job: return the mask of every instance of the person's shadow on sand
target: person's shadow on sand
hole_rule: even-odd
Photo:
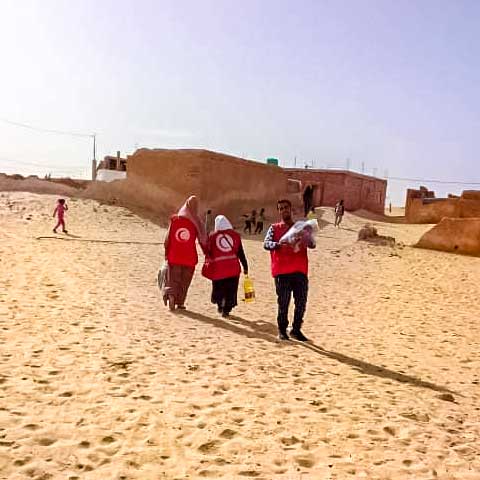
[[[260,320],[256,321],[250,321],[234,315],[231,315],[228,319],[218,318],[214,318],[198,313],[186,310],[182,310],[177,313],[212,326],[250,338],[257,338],[280,346],[281,345],[297,346],[305,348],[322,356],[330,358],[339,362],[350,366],[361,373],[389,379],[402,383],[407,383],[416,387],[424,388],[439,392],[448,393],[458,393],[451,390],[446,387],[422,380],[416,377],[397,372],[384,367],[378,366],[337,352],[326,350],[310,341],[308,342],[298,342],[296,341],[282,342],[277,339],[277,327],[271,323]]]

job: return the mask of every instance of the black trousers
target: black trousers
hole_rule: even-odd
[[[231,310],[237,305],[237,294],[239,282],[239,276],[235,277],[231,277],[219,280],[212,281],[212,289],[211,302],[218,305],[218,307],[223,313],[230,314]]]
[[[262,233],[263,231],[264,226],[263,222],[257,222],[256,228],[254,233],[256,234],[257,233]]]
[[[297,272],[289,274],[282,274],[275,277],[275,282],[278,306],[278,311],[277,320],[279,331],[285,332],[288,326],[288,311],[292,293],[294,298],[295,305],[292,329],[296,331],[300,330],[306,308],[308,293],[308,276],[302,273]]]

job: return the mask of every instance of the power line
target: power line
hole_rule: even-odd
[[[386,177],[389,179],[387,180],[405,181],[421,183],[433,183],[440,184],[463,185],[476,185],[476,186],[480,185],[480,182],[476,182],[454,181],[437,180],[427,179],[416,179],[412,178],[394,177]]]
[[[20,127],[43,133],[50,133],[80,138],[89,138],[93,139],[93,161],[96,162],[96,133],[90,134],[85,134],[76,132],[42,128],[43,127],[35,127],[31,125],[26,124],[12,121],[7,119],[0,119],[3,122],[11,125]]]
[[[37,127],[17,122],[15,122],[2,118],[1,121],[8,124],[40,132],[57,134],[62,135],[66,135],[76,137],[87,138],[91,138],[95,136],[95,134],[85,134],[76,132],[42,128],[43,127]]]
[[[56,166],[39,163],[33,162],[28,162],[20,160],[9,159],[0,157],[0,162],[5,164],[16,165],[18,164],[28,166],[34,167],[38,167],[50,169],[66,171],[75,171],[82,170],[85,168],[83,167],[71,166],[73,167],[65,169],[64,166]]]

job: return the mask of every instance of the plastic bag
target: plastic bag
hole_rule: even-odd
[[[279,243],[291,245],[296,253],[302,248],[304,248],[311,244],[315,239],[315,234],[319,231],[318,221],[315,219],[304,221],[297,221],[280,239]]]
[[[166,260],[160,269],[157,276],[157,281],[159,289],[162,290],[164,285],[168,267],[168,262],[167,264]]]
[[[243,283],[244,291],[244,300],[246,303],[250,303],[254,301],[255,299],[255,294],[254,285],[252,280],[247,274],[244,279],[244,285]]]

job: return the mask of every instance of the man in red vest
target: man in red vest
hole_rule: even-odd
[[[290,200],[278,200],[277,207],[282,220],[278,223],[271,225],[265,237],[264,248],[270,251],[272,276],[274,277],[277,296],[278,308],[277,322],[280,340],[288,340],[287,328],[288,324],[288,311],[292,293],[295,301],[294,318],[290,335],[294,339],[301,341],[308,341],[301,329],[306,308],[308,292],[308,263],[307,248],[316,248],[313,239],[308,246],[304,246],[296,252],[291,245],[279,243],[281,238],[293,225],[292,208]]]

